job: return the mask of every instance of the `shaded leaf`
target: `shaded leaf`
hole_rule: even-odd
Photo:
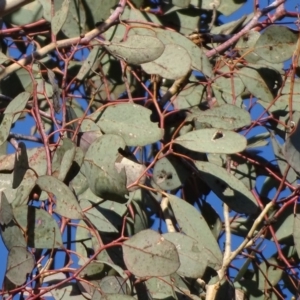
[[[244,184],[233,175],[225,170],[225,169],[214,164],[207,162],[200,161],[196,161],[195,164],[198,169],[202,175],[201,177],[203,181],[207,183],[214,193],[232,209],[237,212],[241,213],[252,214],[256,213],[258,207],[255,199],[251,192],[247,188]]]
[[[59,87],[55,79],[55,74],[51,69],[47,69],[47,73],[49,81],[51,85],[53,92],[52,94],[53,104],[54,111],[57,113],[59,113],[61,108],[59,101],[60,97],[60,92]]]
[[[111,134],[105,134],[93,142],[86,153],[84,161],[85,170],[85,174],[92,192],[99,197],[109,199],[123,203],[127,201],[124,197],[128,192],[126,185],[126,174],[123,168],[119,173],[115,166],[115,162],[119,156],[119,149],[125,149],[126,145],[122,137]]]
[[[61,181],[65,180],[65,178],[71,167],[75,156],[76,151],[76,147],[74,143],[69,139],[67,138],[63,138],[60,143],[60,144],[56,149],[52,162],[52,175]]]
[[[125,265],[129,271],[135,275],[140,277],[145,276],[166,276],[176,272],[180,265],[178,254],[175,245],[166,240],[158,233],[149,229],[140,232],[136,234],[122,244]]]
[[[103,232],[113,232],[117,233],[118,231],[112,222],[105,217],[101,211],[101,207],[100,207],[90,200],[87,200],[83,199],[81,200],[80,201],[80,205],[85,215],[97,229],[98,231]]]
[[[20,206],[13,209],[15,219],[18,224],[26,234],[27,241],[27,245],[32,248],[39,248],[43,249],[46,248],[50,249],[55,248],[60,248],[62,245],[62,239],[59,228],[56,222],[49,213],[41,209],[36,208],[31,206],[23,205],[25,206]]]
[[[161,189],[166,190],[173,190],[179,187],[184,184],[189,174],[188,170],[184,167],[179,159],[174,156],[169,155],[160,159],[155,163],[153,171],[153,175],[152,179],[156,185],[158,185]]]
[[[279,267],[277,267],[278,263],[276,259],[272,257],[266,261],[264,261],[259,265],[258,282],[258,289],[263,290],[271,288],[277,284],[281,279],[284,271]]]
[[[240,77],[244,83],[249,92],[255,96],[263,101],[267,102],[271,102],[274,98],[273,93],[275,90],[275,81],[278,79],[273,76],[267,75],[263,73],[266,72],[270,73],[272,71],[265,68],[255,68],[250,66],[246,67],[239,70],[237,73]],[[274,82],[272,85],[272,80]]]
[[[300,173],[300,142],[299,138],[300,130],[300,120],[299,120],[294,131],[287,138],[283,147],[283,152],[284,156],[289,164],[296,172]]]
[[[153,299],[176,299],[174,288],[170,277],[169,276],[167,277],[161,277],[163,278],[155,277],[149,278],[145,283],[146,288],[147,290],[147,294]]]
[[[24,247],[14,247],[10,249],[8,259],[7,265],[6,276],[11,282],[18,286],[23,284],[26,280],[27,274],[32,272],[32,271],[34,267],[34,258],[32,254]]]
[[[206,129],[202,129],[189,132],[175,139],[174,143],[178,144],[190,150],[200,152],[222,153],[231,154],[241,152],[245,149],[247,145],[247,141],[245,137],[237,133],[231,131],[225,130],[219,130],[211,128]]]
[[[31,95],[29,92],[23,92],[18,95],[12,100],[9,103],[6,108],[4,112],[6,114],[17,114],[17,115],[14,120],[15,121],[19,118],[20,114],[25,107]]]
[[[11,222],[1,230],[1,234],[3,242],[7,249],[9,250],[14,247],[26,247],[27,244],[25,239],[21,230],[16,224],[14,221],[11,221]]]
[[[178,225],[183,233],[191,238],[196,240],[200,248],[206,248],[211,254],[211,260],[215,262],[220,263],[222,256],[220,249],[217,242],[207,224],[201,213],[198,211],[191,205],[185,201],[173,195],[169,194],[168,197]],[[201,228],[201,230],[198,229]]]

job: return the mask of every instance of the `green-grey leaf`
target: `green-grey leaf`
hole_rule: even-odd
[[[164,157],[156,162],[154,166],[153,172],[153,176],[152,178],[156,185],[158,185],[161,189],[166,190],[173,190],[183,185],[189,174],[188,170],[183,166],[181,161],[177,158],[173,156],[167,156],[169,157]]]
[[[34,258],[32,254],[24,247],[14,247],[10,249],[7,262],[6,277],[13,283],[18,286],[22,285],[26,280],[27,274],[32,272],[32,271],[34,267]]]
[[[177,272],[180,276],[192,278],[198,278],[202,277],[205,271],[207,266],[213,267],[216,270],[221,267],[220,261],[217,261],[210,251],[202,245],[199,245],[196,240],[184,234],[175,232],[176,233],[169,233],[163,234],[163,237],[174,244],[177,248],[180,260],[180,266]]]
[[[13,214],[11,205],[8,201],[4,192],[2,191],[0,191],[0,224],[2,225],[6,225],[10,223],[10,222],[13,218]]]
[[[25,107],[30,97],[30,93],[28,92],[22,92],[12,100],[9,103],[6,108],[4,112],[6,114],[13,114],[20,113]]]
[[[220,153],[231,154],[241,152],[245,149],[247,145],[247,141],[245,137],[237,133],[231,131],[211,128],[207,128],[205,129],[201,129],[190,132],[178,137],[174,141],[174,143],[178,144],[190,150],[199,152],[208,153]]]
[[[275,267],[279,265],[278,264],[277,260],[272,257],[266,261],[264,261],[259,265],[258,282],[258,289],[262,290],[271,288],[277,284],[280,280],[284,271],[283,271],[281,267]]]
[[[255,96],[263,101],[267,102],[271,102],[274,98],[273,94],[268,85],[264,79],[256,69],[251,67],[245,67],[241,69],[236,73],[240,76],[240,77],[244,83],[249,92]]]
[[[141,65],[144,71],[149,74],[157,74],[164,78],[176,80],[184,76],[188,73],[191,68],[192,61],[190,56],[186,49],[176,44],[166,44],[164,51],[160,57],[155,60]],[[180,61],[180,64],[176,63]]]
[[[291,30],[285,26],[272,25],[272,26],[267,27],[265,31],[261,34],[255,45],[255,53],[267,61],[274,63],[278,63],[283,62],[290,58],[295,50],[298,39],[298,33]]]
[[[85,174],[92,192],[99,197],[109,199],[123,203],[127,201],[124,196],[128,194],[126,186],[126,174],[124,169],[118,171],[115,165],[117,159],[120,156],[119,149],[125,149],[126,145],[122,137],[111,134],[105,134],[94,141],[91,145],[86,153],[84,161],[85,170]]]
[[[13,122],[14,116],[14,114],[8,113],[6,114],[4,114],[4,116],[1,122],[0,127],[0,145],[2,145],[7,139],[9,135],[11,127]]]
[[[60,215],[72,219],[83,219],[83,214],[81,209],[76,198],[70,189],[61,181],[52,176],[45,175],[39,177],[35,183],[44,191],[54,194],[56,199],[54,211]]]
[[[128,270],[136,276],[142,277],[145,276],[166,276],[176,272],[180,265],[178,254],[175,245],[165,239],[158,233],[152,230],[148,229],[136,234],[122,244],[124,261]]]
[[[23,233],[17,224],[13,221],[11,221],[5,228],[4,230],[1,230],[1,234],[3,242],[7,249],[9,250],[13,247],[19,246],[22,247],[26,247],[27,245],[25,238],[23,235]]]
[[[191,115],[194,116],[194,121],[200,121],[204,123],[210,124],[212,127],[217,128],[229,130],[233,130],[247,126],[251,124],[251,117],[249,113],[245,110],[234,105],[228,104],[225,104],[200,112],[196,115]]]
[[[20,206],[13,209],[14,215],[16,221],[23,231],[27,233],[27,243],[28,247],[34,248],[45,249],[60,248],[62,245],[62,239],[60,231],[58,225],[51,215],[42,209],[39,209],[31,206],[23,205],[25,206]]]
[[[230,208],[239,213],[252,214],[256,213],[257,209],[258,209],[256,201],[254,197],[244,184],[233,175],[227,171],[223,168],[211,163],[202,161],[196,161],[195,164],[198,169],[202,175],[201,177],[221,200],[227,204]]]
[[[102,112],[90,115],[89,117],[96,121],[98,125],[104,133],[120,135],[128,146],[143,146],[154,143],[163,138],[163,129],[159,128],[156,123],[151,122],[150,119],[152,112],[148,109],[139,105],[128,103],[120,104],[109,106]]]
[[[89,219],[98,231],[103,232],[113,232],[118,233],[118,231],[115,226],[114,226],[110,220],[108,220],[102,212],[103,210],[100,206],[96,205],[93,201],[83,199],[81,200],[80,201],[80,205],[81,207],[84,211],[85,216]]]
[[[293,238],[298,255],[300,258],[300,220],[299,205],[297,208],[296,214],[292,217],[294,217],[293,228]]]
[[[117,43],[112,41],[111,44],[105,46],[108,51],[113,55],[124,60],[130,64],[136,64],[138,65],[154,61],[161,56],[165,48],[163,43],[157,38],[152,36],[146,35],[145,36],[141,35],[133,35],[128,37],[124,42]]]
[[[170,44],[175,44],[186,49],[191,58],[192,68],[201,72],[209,77],[212,75],[212,67],[210,62],[203,51],[194,43],[189,39],[183,35],[175,31],[156,29],[156,35],[165,45]],[[179,66],[182,66],[181,62]]]
[[[198,211],[191,205],[185,201],[173,195],[169,194],[168,197],[173,211],[177,222],[183,233],[188,236],[197,241],[198,247],[202,248],[206,248],[211,254],[211,261],[215,262],[219,264],[222,258],[222,254],[219,247],[217,242],[207,224],[202,214]],[[198,229],[201,228],[201,230]]]
[[[300,121],[298,121],[298,122],[295,129],[292,133],[292,134],[288,136],[283,147],[283,152],[284,156],[289,164],[296,172],[300,173],[300,141],[299,137],[300,133]]]
[[[70,0],[64,0],[60,9],[56,11],[54,16],[51,21],[51,26],[52,32],[55,36],[59,32],[66,21],[67,19],[69,8]]]

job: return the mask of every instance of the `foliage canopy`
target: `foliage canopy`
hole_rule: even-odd
[[[299,188],[297,184],[300,171],[299,31],[276,22],[289,17],[297,21],[298,13],[285,10],[285,0],[278,0],[266,7],[258,7],[250,14],[237,20],[223,24],[218,20],[221,15],[229,16],[244,5],[246,1],[178,0],[169,1],[115,0],[48,0],[22,1],[7,0],[7,7],[2,10],[0,93],[0,214],[1,238],[8,251],[5,277],[0,295],[9,299],[20,294],[30,300],[46,297],[56,299],[177,299],[286,299],[287,295],[299,296],[300,215],[298,207]]]

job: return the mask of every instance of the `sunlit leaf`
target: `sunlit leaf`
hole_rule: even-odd
[[[220,263],[222,256],[220,249],[217,242],[207,224],[202,214],[198,211],[191,205],[182,199],[170,194],[168,197],[173,211],[177,222],[181,230],[184,234],[197,241],[198,249],[206,248],[211,254],[210,260],[216,263]],[[201,230],[198,229],[201,228]]]
[[[133,236],[128,240],[123,243],[122,247],[123,249],[124,261],[129,271],[135,275],[140,277],[145,276],[166,276],[176,272],[180,265],[178,254],[175,245],[165,239],[158,233],[149,229],[140,232]]]
[[[39,177],[36,182],[36,183],[42,190],[55,195],[55,207],[54,211],[60,215],[72,219],[83,219],[83,214],[81,209],[76,198],[70,189],[61,181],[52,176],[45,175]]]
[[[155,60],[141,65],[144,71],[149,74],[157,74],[165,78],[170,79],[178,79],[186,75],[191,68],[192,61],[190,56],[186,49],[181,46],[174,44],[165,44],[165,48],[161,56],[160,56]],[[176,61],[180,61],[180,64],[177,64]]]
[[[237,129],[251,124],[251,117],[249,113],[245,110],[238,107],[234,105],[228,104],[224,104],[214,108],[199,112],[199,114],[193,114],[188,118],[194,117],[194,122],[199,121],[209,124],[213,127],[222,129],[231,130]]]
[[[3,225],[8,225],[11,220],[12,220],[13,216],[13,214],[11,206],[6,197],[4,192],[2,191],[0,191],[0,224]]]
[[[120,104],[109,106],[103,112],[94,114],[89,117],[96,121],[98,125],[104,133],[116,134],[122,137],[128,146],[144,146],[155,142],[162,138],[163,134],[163,130],[158,127],[157,123],[153,123],[150,119],[151,111],[148,109],[139,105],[128,103],[124,104]]]
[[[176,273],[184,277],[185,276],[191,278],[200,278],[202,277],[207,266],[217,269],[221,267],[220,262],[221,261],[217,262],[210,251],[206,248],[201,245],[194,239],[188,236],[181,233],[167,233],[162,236],[174,244],[177,248],[180,260],[180,266]]]
[[[118,43],[114,42],[106,46],[106,49],[113,55],[124,60],[130,64],[143,64],[154,61],[161,56],[165,49],[164,44],[160,40],[155,37],[138,35],[134,35],[132,36],[128,36],[126,40],[122,42]]]
[[[295,50],[296,44],[298,40],[298,33],[291,30],[287,27],[283,26],[274,25],[266,28],[260,36],[257,41],[255,45],[255,53],[264,59],[272,63],[284,62],[292,56]]]
[[[226,130],[209,128],[207,129],[202,129],[189,132],[181,136],[177,137],[174,141],[174,143],[178,144],[190,150],[199,152],[222,153],[231,154],[241,152],[245,149],[247,145],[247,141],[244,136],[234,132]]]
[[[57,35],[58,31],[59,32],[66,21],[67,19],[69,8],[70,0],[64,0],[61,6],[61,9],[57,10],[51,21],[51,28],[54,35]]]

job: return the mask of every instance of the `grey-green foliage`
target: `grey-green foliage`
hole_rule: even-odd
[[[220,13],[228,17],[247,1],[175,0],[165,2],[155,14],[148,1],[132,0],[122,7],[126,1],[94,0],[37,0],[7,12],[4,7],[3,27],[0,57],[1,68],[0,77],[0,213],[1,237],[8,253],[2,293],[7,293],[12,297],[36,285],[35,296],[42,299],[47,284],[54,299],[187,299],[274,299],[279,295],[283,299],[287,290],[296,296],[298,292],[296,279],[289,275],[298,272],[300,246],[298,194],[299,152],[299,84],[298,37],[298,33],[283,25],[271,25],[261,30],[256,26],[234,41],[229,52],[223,51],[212,57],[206,53],[219,48],[212,35],[202,34],[205,30],[213,34],[236,34],[254,20],[259,10],[222,25],[218,20]],[[215,297],[209,296],[209,285],[218,282],[217,273],[225,275],[214,288],[218,291]],[[233,239],[236,234],[246,243],[238,253],[233,252],[240,242]],[[237,274],[233,272],[239,258],[247,258]],[[284,63],[292,58],[292,66],[289,72],[283,69]],[[274,205],[259,218],[261,212],[272,200]],[[274,250],[272,256],[265,249],[270,246]]]

